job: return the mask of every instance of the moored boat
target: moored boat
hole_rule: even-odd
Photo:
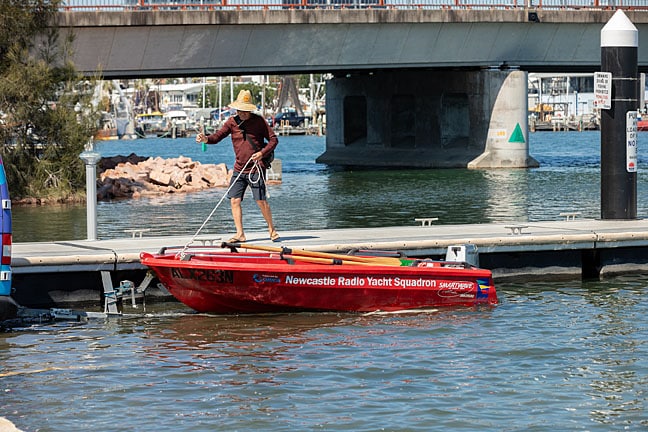
[[[641,117],[640,117],[637,122],[637,131],[648,131],[648,118],[644,119]]]
[[[450,306],[472,306],[478,304],[497,304],[497,296],[491,272],[464,262],[449,261],[416,260],[388,257],[339,255],[278,248],[244,245],[247,251],[241,252],[231,244],[229,249],[204,246],[163,248],[158,254],[143,252],[140,257],[142,263],[151,269],[160,281],[177,300],[199,312],[222,313],[250,313],[304,311],[339,311],[358,312],[391,311]],[[263,251],[248,251],[251,247]]]
[[[93,139],[102,141],[111,140],[118,140],[118,132],[114,116],[110,113],[102,112],[101,117],[101,126],[96,132]]]
[[[150,137],[156,137],[158,133],[165,131],[165,121],[163,113],[157,111],[153,111],[155,112],[139,114],[136,117],[136,126],[135,130],[138,135],[143,138]]]
[[[165,125],[164,129],[157,134],[158,137],[171,138],[186,137],[190,128],[193,128],[187,112],[183,110],[171,110],[164,114]]]

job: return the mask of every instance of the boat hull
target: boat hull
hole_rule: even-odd
[[[350,311],[354,312],[389,311],[449,306],[472,306],[478,304],[497,304],[497,298],[490,270],[462,266],[404,267],[381,265],[323,265],[283,259],[279,255],[251,253],[205,252],[181,254],[175,253],[141,254],[141,262],[152,270],[160,281],[177,300],[199,312],[222,313],[256,313],[290,311]]]
[[[648,120],[639,120],[637,123],[637,130],[640,131],[648,131]]]

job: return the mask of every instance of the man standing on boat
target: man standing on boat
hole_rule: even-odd
[[[250,90],[241,90],[235,101],[231,103],[230,107],[236,109],[237,115],[229,118],[218,131],[208,136],[201,132],[195,137],[198,143],[216,144],[230,134],[235,154],[235,162],[228,195],[230,199],[232,215],[236,228],[236,234],[228,242],[245,242],[246,238],[244,230],[241,203],[247,187],[251,189],[254,197],[268,226],[271,241],[279,241],[280,237],[274,227],[270,205],[267,200],[266,185],[266,171],[269,167],[278,141],[276,134],[263,117],[252,112],[258,110],[253,101]]]

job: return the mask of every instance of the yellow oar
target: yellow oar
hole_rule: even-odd
[[[377,264],[353,261],[337,259],[319,258],[313,257],[309,257],[293,255],[286,255],[282,255],[284,259],[292,259],[296,261],[301,261],[311,263],[321,264],[328,265],[351,265],[372,266]]]
[[[365,263],[371,265],[404,266],[408,266],[412,260],[403,260],[399,258],[383,257],[360,257],[351,255],[347,255],[319,252],[296,249],[274,247],[257,245],[245,243],[223,243],[221,247],[238,247],[280,253],[295,256],[311,257],[316,258],[335,259],[345,261],[350,261],[360,263]]]

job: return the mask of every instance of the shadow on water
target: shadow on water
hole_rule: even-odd
[[[165,325],[160,327],[156,321],[144,330],[148,338],[156,339],[158,343],[172,350],[209,350],[220,344],[235,342],[245,344],[261,342],[289,340],[293,343],[299,343],[306,338],[304,334],[313,329],[335,326],[352,321],[356,317],[330,313],[299,313],[295,314],[228,315],[188,314],[165,320]]]
[[[307,337],[310,331],[351,326],[363,328],[373,327],[377,325],[392,325],[416,328],[428,326],[442,326],[457,320],[464,324],[479,318],[483,313],[487,314],[492,311],[492,307],[458,307],[411,311],[360,314],[354,313],[328,313],[324,312],[312,313],[307,312],[301,313],[242,315],[216,315],[189,313],[168,315],[163,313],[138,319],[144,325],[143,329],[148,338],[153,338],[172,349],[211,349],[216,344],[235,342],[245,343],[268,342],[302,343],[312,338]]]

